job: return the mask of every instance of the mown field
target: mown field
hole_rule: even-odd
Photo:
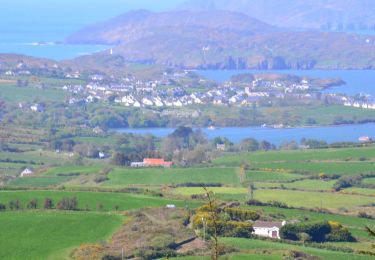
[[[240,185],[240,182],[235,168],[180,168],[164,169],[160,168],[152,169],[124,169],[117,168],[109,174],[109,181],[103,184],[104,186],[111,187],[115,187],[131,185],[137,185],[154,186],[178,184],[193,182],[198,183],[221,183],[236,187]]]
[[[54,212],[22,211],[20,212],[6,212],[0,214],[0,259],[18,260],[25,259],[35,260],[44,259],[52,259],[57,260],[64,259],[68,259],[70,253],[74,248],[79,246],[84,243],[93,243],[102,240],[107,240],[116,229],[120,227],[124,220],[123,216],[116,214],[106,214],[86,212]]]
[[[100,211],[114,211],[116,206],[118,206],[118,210],[124,211],[125,210],[130,210],[148,207],[164,207],[168,204],[174,204],[180,207],[184,207],[187,205],[193,208],[201,204],[200,202],[193,202],[189,201],[164,198],[160,197],[141,195],[136,195],[125,193],[97,192],[79,192],[57,191],[0,191],[0,203],[7,204],[12,200],[19,200],[23,208],[27,207],[28,202],[34,199],[38,200],[38,208],[42,208],[45,198],[48,198],[52,199],[55,205],[62,199],[67,197],[71,198],[76,197],[78,201],[78,208],[82,210],[98,210],[98,206],[101,205]]]
[[[66,92],[61,89],[53,89],[51,88],[43,89],[32,86],[28,87],[18,87],[14,85],[4,84],[0,84],[0,98],[7,101],[12,102],[34,102],[35,100],[44,101],[52,101],[59,102],[63,101],[67,94]]]
[[[345,260],[360,259],[373,259],[369,256],[367,256],[350,253],[336,252],[322,249],[318,249],[300,246],[297,246],[258,240],[253,240],[237,238],[223,238],[219,241],[224,244],[233,246],[234,247],[246,251],[255,255],[264,255],[265,259],[282,259],[286,255],[288,250],[292,250],[301,251],[310,255],[320,257],[323,259],[341,259]],[[244,257],[247,255],[243,255],[244,259],[251,259]]]

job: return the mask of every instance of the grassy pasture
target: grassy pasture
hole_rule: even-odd
[[[300,171],[306,171],[311,172],[315,174],[323,173],[328,174],[351,175],[355,175],[369,172],[374,171],[375,167],[375,162],[278,162],[280,163],[272,162],[268,163],[260,163],[256,166],[262,168],[276,169],[280,169]]]
[[[246,179],[247,181],[256,182],[278,182],[295,180],[300,179],[305,177],[300,175],[295,174],[285,173],[274,172],[258,171],[248,171],[246,174]]]
[[[23,178],[18,178],[13,180],[6,184],[10,186],[21,187],[41,187],[39,188],[57,185],[61,184],[69,180],[71,178],[69,177],[27,177]]]
[[[303,181],[298,181],[290,183],[287,183],[283,184],[286,188],[290,189],[297,188],[295,189],[314,190],[332,190],[332,188],[336,181],[335,180],[331,181],[313,180],[301,180]]]
[[[67,96],[67,92],[66,92],[61,89],[54,89],[50,88],[42,89],[30,86],[31,87],[18,87],[14,85],[0,84],[0,98],[7,101],[12,102],[33,102],[37,100],[40,102],[43,101],[59,102],[63,101],[66,96]]]
[[[232,195],[241,194],[246,194],[248,193],[247,189],[243,188],[239,188],[221,187],[211,187],[207,189],[215,194],[234,194]],[[197,187],[181,187],[173,190],[173,193],[180,195],[189,196],[194,194],[198,195],[205,194],[205,192],[203,188]]]
[[[107,240],[116,229],[121,226],[124,218],[116,214],[107,214],[84,212],[40,212],[36,211],[34,212],[6,212],[0,214],[0,259],[18,260],[25,259],[67,259],[71,250],[83,243],[93,243],[102,240]]]
[[[78,208],[83,210],[84,209],[97,210],[97,206],[101,203],[103,207],[102,211],[113,211],[117,205],[120,210],[130,210],[148,207],[163,207],[169,204],[174,204],[179,207],[183,207],[187,204],[193,208],[201,204],[198,202],[186,202],[182,200],[171,199],[142,195],[137,195],[122,193],[98,192],[75,192],[53,191],[0,191],[0,203],[8,204],[12,200],[20,200],[22,207],[26,208],[28,202],[33,199],[37,199],[39,208],[43,207],[44,198],[51,198],[56,205],[63,197],[76,197],[78,201]]]
[[[371,189],[363,188],[351,187],[353,188],[349,188],[342,190],[342,193],[353,193],[360,194],[364,195],[373,196],[375,197],[375,189]],[[375,201],[375,198],[374,199]]]
[[[248,239],[234,238],[220,238],[221,243],[235,247],[242,250],[257,252],[260,256],[265,253],[262,253],[262,249],[271,250],[274,252],[278,252],[281,254],[276,258],[269,258],[272,259],[282,259],[282,253],[288,250],[293,250],[302,251],[308,254],[320,257],[324,259],[342,259],[344,260],[371,259],[371,257],[367,256],[346,253],[340,252],[330,251],[322,249],[318,249],[301,246],[297,246],[285,244],[266,241]]]
[[[238,175],[235,168],[179,168],[165,169],[163,168],[137,169],[117,168],[109,174],[109,181],[104,183],[104,186],[109,187],[117,187],[133,185],[140,185],[151,186],[187,183],[191,182],[196,183],[221,183],[225,185],[239,186],[240,184]]]
[[[331,209],[348,208],[352,208],[368,204],[375,202],[375,198],[371,197],[356,195],[342,194],[338,193],[320,192],[293,191],[291,190],[261,190],[263,189],[255,191],[255,199],[266,202],[269,201],[279,201],[285,203],[290,206],[299,207],[310,207],[308,208],[321,207]]]
[[[362,180],[362,183],[367,184],[375,185],[375,178],[366,178]]]
[[[213,163],[215,165],[238,166],[243,162],[246,162],[251,164],[256,163],[279,162],[315,161],[333,161],[331,160],[340,161],[351,160],[358,161],[360,158],[375,159],[375,145],[370,147],[354,148],[330,149],[308,150],[284,151],[256,152],[254,153],[243,153],[239,155],[227,156],[216,159]]]
[[[63,154],[57,154],[53,152],[47,151],[30,151],[28,152],[15,153],[5,152],[0,152],[0,158],[4,159],[19,160],[28,162],[32,161],[36,163],[53,164],[62,165],[60,164],[67,163],[70,159],[67,155]]]
[[[81,174],[93,174],[97,173],[104,167],[96,165],[95,165],[93,166],[68,166],[54,167],[47,170],[43,175],[46,176],[50,177],[53,176],[57,176],[60,174],[64,175],[71,174],[76,174],[74,173]]]

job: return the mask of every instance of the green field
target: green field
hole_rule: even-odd
[[[371,259],[371,257],[367,256],[346,253],[340,252],[330,251],[322,249],[318,249],[301,246],[297,246],[279,243],[275,243],[267,241],[247,239],[235,238],[221,238],[220,241],[224,244],[229,245],[242,250],[257,252],[261,255],[264,254],[270,254],[270,252],[262,253],[261,254],[262,250],[270,250],[274,253],[279,251],[279,256],[271,259],[282,259],[282,252],[290,250],[302,251],[308,254],[320,257],[324,259],[341,259],[346,260],[367,259]]]
[[[136,195],[124,193],[96,192],[75,192],[53,191],[0,191],[0,203],[8,204],[9,201],[18,199],[23,207],[25,208],[28,202],[34,199],[38,199],[38,208],[43,207],[44,198],[51,198],[55,205],[64,197],[76,197],[78,201],[78,207],[81,209],[97,210],[97,206],[102,203],[102,211],[113,211],[117,205],[120,210],[130,210],[148,207],[163,207],[169,204],[174,204],[180,207],[185,207],[186,204],[191,207],[195,207],[199,205],[199,202],[191,202],[180,200],[141,195]]]
[[[94,243],[103,240],[107,240],[116,229],[120,227],[123,222],[124,217],[116,214],[105,214],[85,212],[36,212],[6,212],[0,214],[0,243],[1,247],[0,254],[0,259],[18,260],[27,259],[37,260],[42,259],[67,259],[71,251],[76,247],[84,243]]]
[[[193,182],[196,183],[221,183],[225,185],[239,186],[240,184],[238,175],[235,168],[180,168],[164,169],[160,168],[148,169],[135,169],[117,168],[109,174],[109,181],[104,183],[104,186],[109,187],[117,187],[133,185],[137,185],[154,186],[178,184]]]
[[[47,176],[58,176],[59,174],[61,175],[78,174],[91,174],[99,172],[103,167],[104,166],[60,166],[62,167],[57,167],[51,168],[46,171],[44,175]]]
[[[350,195],[337,193],[319,192],[310,192],[287,190],[257,190],[255,193],[255,199],[266,202],[269,201],[279,201],[285,203],[290,206],[297,207],[319,208],[321,207],[331,209],[348,208],[352,208],[358,206],[369,204],[375,202],[375,198],[371,197],[356,195]]]
[[[323,173],[327,174],[350,175],[354,175],[358,174],[371,172],[375,167],[375,162],[269,162],[267,163],[261,163],[257,164],[258,167],[263,168],[278,169],[282,169],[298,171],[311,172],[316,174]]]
[[[208,191],[212,192],[215,194],[231,194],[235,195],[238,194],[242,195],[248,193],[247,189],[243,188],[239,188],[221,187],[212,187],[208,188]],[[193,195],[193,194],[198,195],[205,194],[205,190],[203,188],[197,187],[181,187],[173,190],[173,193],[186,196]]]
[[[349,188],[342,190],[342,193],[349,193],[360,194],[364,195],[373,196],[375,197],[375,189],[360,188],[352,187],[353,188]]]
[[[246,162],[253,166],[258,163],[279,162],[296,162],[319,161],[344,161],[346,160],[359,161],[360,158],[375,159],[375,145],[370,147],[354,148],[330,149],[308,150],[282,151],[259,152],[251,153],[245,153],[222,157],[217,159],[212,162],[216,165],[239,166],[242,162]]]
[[[18,178],[13,180],[6,184],[10,186],[21,187],[45,187],[57,185],[61,184],[69,180],[71,178],[69,177],[26,177],[22,178]]]
[[[323,190],[328,190],[326,191],[332,190],[332,188],[336,181],[335,180],[331,181],[315,180],[301,180],[303,181],[298,181],[290,183],[286,183],[282,185],[285,185],[283,186],[289,189],[294,189],[313,190],[318,190],[316,191]]]
[[[361,181],[365,184],[375,185],[375,178],[366,178]]]
[[[61,89],[51,89],[53,88],[42,89],[34,87],[17,87],[13,85],[8,85],[0,84],[0,98],[12,102],[35,102],[36,99],[40,102],[45,101],[51,102],[52,101],[58,102],[62,102],[67,95],[67,93]]]
[[[266,181],[271,182],[278,182],[295,180],[300,179],[305,177],[300,175],[295,174],[283,173],[276,172],[256,171],[248,171],[246,174],[246,179],[247,181],[256,182],[262,182]]]

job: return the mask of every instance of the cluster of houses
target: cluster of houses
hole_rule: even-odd
[[[63,90],[69,91],[72,95],[68,102],[71,105],[81,102],[90,103],[103,100],[113,102],[123,106],[139,108],[144,107],[181,107],[193,105],[209,105],[207,104],[230,106],[249,106],[257,103],[263,99],[272,98],[284,99],[288,97],[309,100],[321,99],[322,97],[326,97],[334,103],[343,105],[369,109],[375,109],[375,103],[355,101],[357,99],[335,94],[322,94],[318,92],[321,88],[304,79],[299,82],[280,80],[270,80],[258,78],[245,84],[228,81],[214,87],[206,88],[205,90],[195,91],[193,87],[184,86],[183,80],[179,80],[185,76],[187,72],[168,75],[164,74],[163,78],[158,80],[143,81],[131,76],[120,79],[120,83],[108,83],[110,80],[101,75],[92,75],[90,78],[91,82],[86,85],[69,85],[63,86]]]
[[[108,100],[109,97],[114,97],[112,101],[116,103],[129,107],[180,107],[198,104],[231,105],[245,106],[253,104],[264,98],[272,96],[282,98],[289,94],[299,93],[310,89],[308,81],[302,81],[301,84],[294,84],[287,85],[283,82],[272,82],[260,80],[253,81],[248,87],[237,86],[231,82],[227,82],[221,85],[211,88],[207,88],[206,91],[195,92],[189,91],[182,87],[172,86],[168,80],[157,80],[144,82],[131,77],[124,78],[121,83],[112,84],[108,83],[103,83],[102,78],[98,75],[92,76],[93,81],[85,86],[79,85],[67,85],[62,88],[70,92],[74,97],[70,98],[69,104],[81,102],[89,103],[102,100]]]

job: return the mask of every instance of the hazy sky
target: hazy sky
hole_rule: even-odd
[[[5,34],[39,33],[50,32],[54,30],[56,35],[66,35],[86,25],[107,19],[133,9],[146,9],[156,11],[162,11],[175,8],[180,3],[185,0],[0,0],[1,15],[0,16],[0,33],[3,39]]]

